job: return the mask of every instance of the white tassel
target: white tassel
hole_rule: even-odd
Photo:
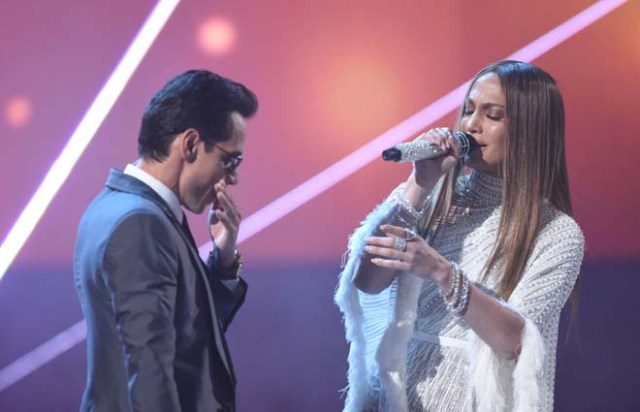
[[[362,411],[375,400],[370,399],[369,380],[369,373],[371,366],[367,364],[366,355],[367,349],[363,327],[364,319],[359,292],[352,282],[357,268],[358,260],[364,249],[364,239],[374,232],[384,217],[388,215],[394,206],[391,202],[385,202],[379,206],[366,217],[362,224],[351,236],[349,240],[349,257],[340,277],[335,296],[335,302],[343,313],[347,340],[350,344],[348,360],[349,366],[348,375],[348,391],[344,411]]]
[[[544,346],[542,338],[536,326],[530,320],[523,316],[525,324],[521,339],[521,352],[516,360],[506,359],[496,354],[489,346],[470,330],[468,353],[470,361],[470,382],[475,396],[478,412],[512,411],[517,412],[533,412],[538,411],[540,404],[540,382],[544,358]],[[513,308],[501,302],[505,306]]]
[[[515,406],[514,411],[519,412],[538,411],[540,404],[540,397],[541,389],[538,385],[542,378],[542,371],[545,353],[543,339],[535,324],[525,317],[525,326],[522,337],[522,348],[513,374],[514,384]]]
[[[398,277],[396,300],[394,311],[394,318],[385,332],[377,352],[376,357],[379,367],[379,372],[381,383],[385,391],[387,400],[387,411],[402,412],[408,410],[406,391],[406,358],[408,343],[413,334],[415,320],[417,315],[417,302],[423,280],[415,275],[403,272]]]

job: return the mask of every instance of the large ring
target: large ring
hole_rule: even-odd
[[[393,248],[400,251],[405,252],[406,250],[406,239],[399,237],[395,237],[394,245]]]
[[[405,239],[406,241],[410,241],[414,240],[417,236],[417,233],[413,230],[409,229],[405,229]]]

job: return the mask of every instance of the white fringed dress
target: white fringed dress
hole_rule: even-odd
[[[560,313],[577,279],[583,256],[584,242],[581,230],[573,219],[549,205],[544,213],[543,224],[521,280],[507,302],[502,303],[520,314],[525,320],[520,356],[515,360],[502,359],[476,336],[463,319],[456,318],[448,312],[436,284],[429,280],[423,280],[409,273],[401,273],[389,288],[376,295],[363,294],[353,286],[352,279],[363,251],[363,242],[394,210],[403,191],[402,185],[371,213],[351,237],[349,243],[349,258],[341,274],[335,299],[344,315],[347,339],[350,343],[348,380],[349,384],[345,405],[345,411],[525,411],[552,411],[553,405],[557,338]],[[457,263],[468,279],[496,298],[496,281],[501,268],[494,268],[485,282],[480,279],[482,270],[492,251],[496,238],[500,218],[501,180],[476,172],[458,178],[452,211],[440,230],[432,246],[447,259]]]

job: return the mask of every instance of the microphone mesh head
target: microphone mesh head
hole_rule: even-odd
[[[460,144],[460,157],[463,157],[469,154],[469,139],[467,139],[467,137],[466,133],[460,132],[455,132],[454,131],[453,136]]]
[[[454,138],[459,142],[460,146],[460,157],[464,157],[468,155],[472,150],[480,146],[475,140],[472,135],[463,132],[457,131],[453,133]]]

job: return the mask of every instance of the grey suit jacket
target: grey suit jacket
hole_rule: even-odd
[[[127,411],[233,411],[235,407],[235,376],[223,333],[244,300],[247,286],[243,280],[232,290],[219,281],[212,258],[206,265],[200,258],[191,237],[176,220],[166,203],[146,184],[117,170],[112,170],[105,187],[87,209],[79,225],[74,262],[74,276],[77,291],[87,323],[88,377],[80,411],[112,412]]]

